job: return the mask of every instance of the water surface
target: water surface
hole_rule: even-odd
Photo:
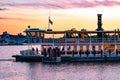
[[[15,62],[11,56],[14,54],[19,54],[19,51],[22,50],[29,48],[26,46],[0,46],[0,80],[120,80],[120,62],[114,62],[108,63],[110,62],[103,63],[105,62],[99,63],[101,62],[95,63],[92,62],[88,63],[83,62],[69,63],[69,62],[54,64],[47,64],[39,62]]]

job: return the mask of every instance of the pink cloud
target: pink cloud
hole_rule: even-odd
[[[98,0],[94,0],[90,1],[86,0],[1,0],[0,2],[0,6],[23,6],[34,7],[43,8],[50,9],[48,8],[57,9],[61,9],[76,8],[91,8],[99,6],[111,6],[109,7],[114,6],[119,6],[120,5],[120,1],[116,0],[112,1],[114,0],[101,0],[103,1]]]

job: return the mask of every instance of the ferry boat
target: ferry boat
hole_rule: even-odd
[[[11,56],[16,58],[16,61],[32,61],[49,62],[55,62],[72,61],[120,61],[120,33],[119,29],[114,30],[110,31],[104,31],[104,29],[102,27],[102,14],[97,14],[98,18],[98,24],[97,22],[98,28],[94,31],[88,31],[84,29],[80,30],[71,29],[71,30],[60,31],[44,30],[36,28],[30,28],[25,30],[24,32],[26,33],[28,41],[28,50],[23,51],[19,52],[22,54],[20,55],[15,55]],[[36,50],[32,48],[31,50],[30,47],[30,46],[34,44],[39,44],[40,50],[36,49]]]

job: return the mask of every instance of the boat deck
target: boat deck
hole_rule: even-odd
[[[71,56],[73,55],[64,55],[60,56],[61,60],[60,62],[97,62],[102,61],[100,62],[111,61],[120,61],[120,54],[115,55],[117,54],[106,55],[102,55],[102,56],[98,54],[94,55],[88,55],[90,56],[84,55],[82,55],[80,56],[76,54],[77,55]],[[35,56],[26,56],[16,55],[11,56],[16,58],[16,61],[20,61],[33,62],[42,62],[42,59],[45,58],[43,55]],[[47,58],[50,59],[50,57],[46,57],[47,60]],[[54,61],[48,61],[51,62],[56,62]]]

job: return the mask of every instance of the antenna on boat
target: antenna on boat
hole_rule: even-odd
[[[48,27],[47,31],[52,31],[52,29],[50,29],[50,25],[53,25],[53,23],[51,19],[50,18],[51,14],[51,10],[49,8],[49,12],[48,23]]]

